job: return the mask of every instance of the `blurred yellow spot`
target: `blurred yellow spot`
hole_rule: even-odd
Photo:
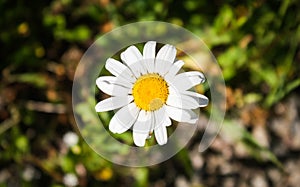
[[[45,55],[45,51],[43,47],[40,46],[40,47],[35,48],[35,53],[36,57],[40,57],[39,58],[44,56]]]
[[[75,145],[71,147],[71,150],[74,154],[79,155],[81,153],[81,149],[79,145]]]
[[[29,32],[29,28],[28,23],[24,22],[20,24],[17,29],[19,34],[23,35],[27,35]]]
[[[172,18],[170,22],[173,24],[180,26],[183,26],[183,21],[179,18]]]
[[[107,167],[108,168],[105,168],[99,172],[95,175],[96,178],[103,181],[107,181],[111,179],[113,175],[113,172],[111,168]]]

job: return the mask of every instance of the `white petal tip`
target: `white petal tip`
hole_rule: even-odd
[[[109,127],[110,132],[114,133],[112,134],[117,134],[115,130],[110,128]]]
[[[117,125],[115,124],[111,124],[109,125],[109,129],[112,133],[116,134],[120,134],[124,133],[127,129],[123,128],[121,128]]]
[[[167,137],[156,137],[157,143],[162,146],[163,145],[167,144]]]
[[[154,130],[155,138],[156,140],[159,145],[163,145],[167,143],[167,138],[168,140],[167,134],[167,130],[165,126],[161,126],[159,127]]]
[[[145,146],[146,139],[148,136],[144,134],[140,134],[135,132],[133,132],[133,137],[134,143],[136,146],[141,147]]]
[[[113,129],[109,128],[110,132],[114,133],[115,134],[121,134],[120,131],[119,133],[117,129]]]
[[[206,100],[201,103],[200,102],[200,107],[206,107],[209,103],[209,99]]]
[[[134,141],[134,144],[139,147],[144,147],[145,145],[145,141]]]
[[[167,140],[166,142],[158,142],[159,145],[162,146],[166,144],[167,144]]]
[[[95,108],[96,112],[104,112],[105,110],[104,111],[100,104],[100,102],[96,104]]]
[[[147,42],[146,42],[145,46],[146,44],[151,45],[156,44],[156,41],[149,41]]]
[[[109,130],[113,133],[116,133],[117,129],[117,125],[114,124],[110,122],[109,126]]]

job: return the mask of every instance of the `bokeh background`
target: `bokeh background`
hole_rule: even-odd
[[[299,0],[273,1],[260,0],[234,1],[161,0],[146,1],[138,0],[51,0],[33,2],[22,0],[0,0],[0,68],[1,72],[0,97],[0,186],[50,186],[54,187],[67,186],[176,186],[180,187],[193,186],[197,187],[208,186],[257,186],[261,187],[272,186],[298,186],[300,182],[300,87],[300,4]],[[155,166],[138,168],[131,168],[115,165],[105,160],[95,153],[79,136],[72,112],[71,94],[73,77],[77,65],[87,48],[99,37],[117,27],[132,22],[149,20],[166,21],[183,27],[201,37],[216,57],[221,68],[226,82],[227,98],[227,111],[222,130],[209,149],[202,153],[197,152],[204,129],[201,125],[189,145],[171,159]],[[203,110],[202,121],[207,120],[209,110]],[[88,118],[89,112],[85,110],[81,112]],[[123,136],[125,141],[132,138]]]

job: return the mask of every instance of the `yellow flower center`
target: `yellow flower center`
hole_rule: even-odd
[[[138,79],[134,84],[133,87],[132,92],[134,99],[135,104],[140,108],[147,111],[152,111],[157,110],[163,106],[166,102],[169,92],[167,82],[159,75],[155,73],[151,73],[153,74],[148,74],[140,76]]]

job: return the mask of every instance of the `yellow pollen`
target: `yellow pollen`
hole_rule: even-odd
[[[132,92],[134,99],[135,104],[140,108],[147,111],[152,111],[157,110],[163,106],[166,102],[169,92],[167,82],[159,75],[155,73],[154,73],[143,75],[137,79],[133,86]]]

